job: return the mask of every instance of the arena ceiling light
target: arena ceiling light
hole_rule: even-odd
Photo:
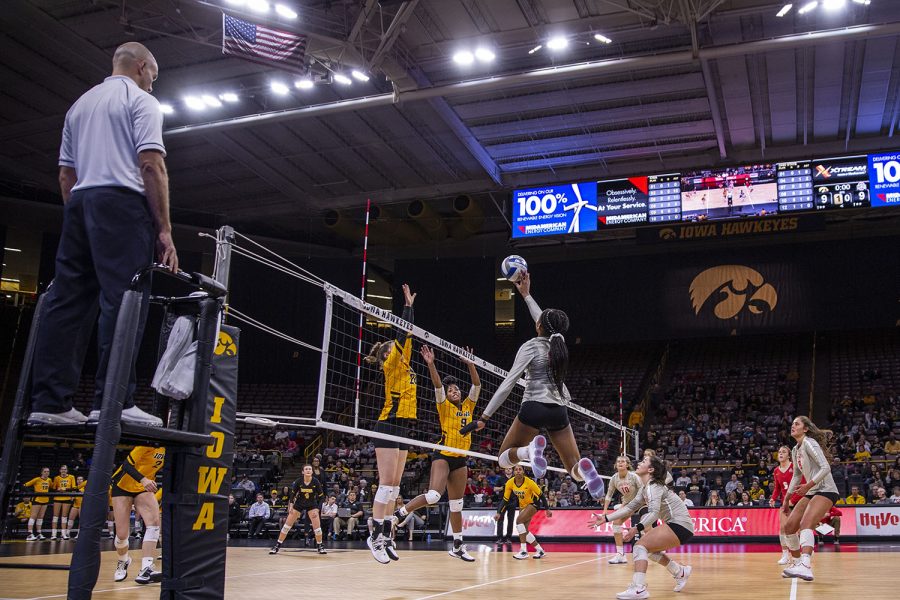
[[[269,12],[270,8],[269,2],[266,0],[246,0],[246,4],[249,9],[255,12],[264,13]]]
[[[295,88],[305,90],[311,89],[314,87],[314,83],[311,78],[305,78],[297,79],[294,83]]]
[[[239,97],[236,93],[230,92],[226,92],[219,95],[219,99],[226,102],[231,103],[235,103],[239,101]]]
[[[871,4],[871,0],[853,0],[854,3],[867,6]]]
[[[453,61],[458,64],[462,66],[466,66],[471,65],[474,61],[474,55],[470,51],[466,50],[462,50],[456,52],[453,56]]]
[[[159,107],[161,112],[166,115],[174,113],[174,108],[172,105],[165,103],[161,103]]]
[[[807,13],[813,10],[818,6],[818,1],[816,0],[811,1],[813,2],[809,2],[798,9],[798,14],[802,15]]]
[[[222,106],[222,102],[215,97],[209,94],[205,94],[201,96],[201,100],[208,106],[212,108],[219,108]]]
[[[293,20],[297,19],[298,13],[291,8],[285,5],[281,4],[275,4],[275,10],[278,15],[286,19]]]
[[[206,103],[202,99],[195,96],[185,96],[183,100],[185,104],[189,109],[197,111],[204,111],[207,107]]]
[[[229,5],[238,7],[243,6],[246,4],[246,0],[225,0],[225,3]]]
[[[270,88],[272,92],[278,95],[287,95],[289,92],[289,87],[281,81],[272,81],[270,84]]]
[[[793,4],[789,3],[790,4],[785,4],[779,11],[776,15],[778,17],[783,17],[790,12],[793,6]]]
[[[341,73],[336,73],[332,76],[334,81],[343,85],[352,85],[352,80],[348,77]]]
[[[484,47],[480,47],[475,50],[475,58],[481,62],[486,62],[484,63],[492,62],[496,58],[496,54],[488,48]]]
[[[528,54],[531,55],[537,52],[542,49],[543,45],[540,44],[536,46],[528,51]]]
[[[569,41],[566,37],[562,36],[554,36],[548,40],[546,45],[548,49],[555,51],[560,51],[568,47]]]
[[[351,72],[352,77],[357,80],[362,82],[366,82],[370,79],[368,75],[358,70],[354,69]]]
[[[829,11],[834,11],[839,10],[846,7],[846,0],[823,0],[822,6],[824,10]]]
[[[602,43],[607,44],[611,44],[612,40],[609,38],[599,33],[595,33],[593,37],[594,37],[594,39]]]

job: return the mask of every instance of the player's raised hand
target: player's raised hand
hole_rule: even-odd
[[[433,364],[434,358],[434,353],[432,349],[427,345],[423,345],[420,352],[426,364],[429,365]]]
[[[461,360],[466,366],[473,364],[473,362],[466,357],[464,356],[460,356]],[[469,354],[474,354],[473,350],[469,347],[465,347],[465,351]]]
[[[517,281],[513,283],[522,296],[524,298],[530,295],[530,274],[527,270]]]
[[[408,284],[403,284],[402,287],[404,295],[405,302],[405,306],[412,307],[416,297],[417,293],[412,293]]]

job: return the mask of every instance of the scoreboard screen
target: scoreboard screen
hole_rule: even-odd
[[[781,211],[786,212],[800,210],[813,210],[814,206],[812,183],[812,164],[810,160],[781,163],[776,165],[779,207]]]
[[[709,169],[681,174],[682,221],[696,221],[726,219],[753,216],[763,216],[776,213],[778,208],[778,187],[776,181],[776,170],[774,165],[764,164],[717,169]]]
[[[871,204],[867,156],[862,156],[819,159],[812,161],[812,182],[814,197],[814,208],[818,210],[867,207]]]

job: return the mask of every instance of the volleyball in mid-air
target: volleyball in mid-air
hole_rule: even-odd
[[[510,255],[503,260],[501,264],[501,271],[504,277],[515,284],[527,271],[527,263],[523,257],[516,255]]]

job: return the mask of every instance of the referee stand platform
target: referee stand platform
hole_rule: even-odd
[[[74,425],[28,425],[31,402],[31,378],[36,336],[41,320],[43,297],[38,301],[29,334],[15,398],[0,458],[0,537],[6,532],[11,498],[34,494],[14,491],[25,440],[94,443],[82,508],[80,529],[70,566],[20,563],[0,564],[0,568],[69,569],[68,599],[89,599],[100,573],[101,536],[109,508],[109,489],[117,445],[166,447],[166,459],[162,472],[162,573],[161,598],[219,598],[223,596],[228,523],[228,474],[232,465],[236,407],[239,329],[221,324],[227,290],[228,264],[230,260],[229,227],[217,232],[225,251],[217,253],[217,273],[223,274],[218,280],[199,273],[171,272],[166,266],[154,264],[136,273],[122,300],[113,336],[99,422]],[[142,305],[146,301],[165,310],[157,358],[161,357],[176,319],[185,316],[192,319],[197,347],[192,394],[181,402],[155,393],[155,413],[163,419],[164,427],[122,423],[121,416],[127,391]],[[172,297],[148,296],[138,289],[154,274],[174,279],[193,291],[188,295]]]

